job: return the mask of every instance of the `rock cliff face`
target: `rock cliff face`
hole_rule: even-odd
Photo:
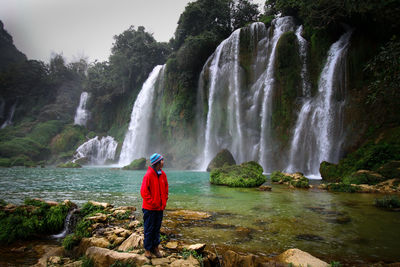
[[[10,64],[19,63],[24,61],[27,60],[26,56],[18,50],[15,46],[13,42],[12,36],[5,30],[2,21],[0,21],[0,71],[2,71],[6,69]]]

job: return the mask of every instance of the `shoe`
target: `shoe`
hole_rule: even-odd
[[[158,248],[159,247],[155,247],[153,250],[153,254],[158,258],[162,258],[163,257],[161,253]]]
[[[149,259],[153,258],[152,257],[151,252],[149,250],[145,250],[144,256]]]

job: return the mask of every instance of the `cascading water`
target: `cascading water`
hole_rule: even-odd
[[[2,129],[12,124],[12,122],[14,115],[17,104],[17,101],[12,105],[7,117],[6,121],[1,125],[0,129]]]
[[[124,140],[120,156],[119,164],[121,166],[130,164],[133,160],[147,155],[150,125],[153,111],[153,103],[154,93],[157,82],[164,74],[165,65],[159,65],[154,68],[145,82],[135,102],[132,110],[130,124]]]
[[[70,213],[68,213],[64,223],[64,227],[62,231],[58,234],[52,235],[51,238],[58,239],[64,238],[64,237],[72,231],[71,227],[72,221],[72,219],[71,221],[73,215],[77,210],[78,209],[73,209],[68,212]]]
[[[276,45],[283,33],[293,30],[294,26],[293,17],[283,17],[273,21],[274,32],[271,40],[263,23],[253,23],[249,27],[237,30],[227,39],[220,44],[213,55],[209,58],[200,75],[198,103],[199,103],[198,114],[205,114],[204,99],[207,94],[207,114],[205,122],[201,117],[199,129],[203,129],[206,134],[200,135],[203,140],[199,141],[200,147],[204,147],[201,163],[201,169],[205,169],[207,165],[220,149],[227,148],[231,152],[238,163],[248,160],[261,160],[266,171],[268,159],[269,146],[272,142],[269,135],[270,99],[274,83],[273,74]],[[240,37],[243,31],[247,31],[243,34],[249,34],[250,40],[248,45],[253,52],[251,56],[251,70],[252,76],[244,79],[245,71],[241,66],[239,53],[241,44]]]
[[[265,172],[270,172],[273,170],[270,164],[275,153],[274,148],[274,141],[271,135],[271,106],[272,94],[275,82],[274,77],[274,67],[276,51],[277,44],[280,38],[285,32],[292,31],[294,27],[294,21],[292,17],[283,17],[273,21],[273,26],[275,27],[273,37],[270,43],[270,47],[271,51],[269,60],[265,75],[262,75],[263,83],[263,100],[261,114],[261,131],[259,152],[260,158],[260,163],[263,167]]]
[[[286,170],[290,172],[299,171],[311,176],[319,177],[319,166],[322,161],[327,161],[336,163],[339,159],[344,136],[341,123],[342,111],[344,104],[344,98],[334,97],[345,83],[344,81],[345,77],[344,71],[345,65],[345,56],[352,31],[348,31],[336,42],[330,47],[327,60],[320,77],[317,96],[313,98],[308,98],[304,103],[299,114],[294,133],[291,148],[289,165]]]
[[[87,109],[86,111],[86,104],[89,97],[89,94],[86,92],[82,92],[80,97],[80,101],[78,106],[76,112],[74,120],[74,124],[78,125],[85,126],[88,118],[89,117],[89,113]]]
[[[115,154],[118,144],[112,136],[102,137],[101,139],[97,136],[83,144],[77,148],[74,158],[73,163],[80,159],[85,159],[89,164],[98,165],[103,165],[107,163],[107,161],[113,161],[115,158]]]

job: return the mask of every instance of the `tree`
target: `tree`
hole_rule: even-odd
[[[251,3],[247,0],[238,0],[238,1],[233,10],[232,19],[232,25],[233,29],[236,29],[244,26],[249,23],[258,21],[257,20],[259,15],[258,6],[257,4],[253,4]]]

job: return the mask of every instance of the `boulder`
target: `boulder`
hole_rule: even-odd
[[[107,220],[107,215],[102,213],[98,213],[94,216],[86,218],[88,220],[92,220],[96,222],[97,223],[102,222],[106,222]]]
[[[175,241],[171,241],[173,242],[169,242],[164,246],[167,248],[172,250],[176,250],[178,249],[179,243]]]
[[[79,254],[84,254],[86,250],[90,247],[97,247],[106,248],[110,246],[110,243],[106,238],[102,237],[92,237],[88,238],[82,238],[81,243],[80,241],[78,252],[79,250]]]
[[[400,161],[391,161],[386,163],[379,168],[378,168],[377,172],[385,177],[389,179],[396,178],[400,178]]]
[[[225,149],[223,149],[212,159],[207,168],[208,173],[214,169],[223,167],[225,165],[236,165],[236,161],[234,160],[233,156],[229,150]]]
[[[272,191],[272,187],[270,186],[264,185],[260,185],[258,189],[261,191]]]
[[[166,258],[153,258],[151,261],[152,265],[157,266],[168,266],[170,262],[170,259]]]
[[[136,220],[132,221],[129,223],[129,224],[128,228],[130,229],[134,229],[138,227],[138,226],[142,224],[138,221]]]
[[[309,181],[302,173],[298,172],[291,174],[278,171],[274,171],[271,175],[270,177],[272,182],[278,183],[281,184],[286,184],[293,188],[295,187],[298,188],[309,188]]]
[[[188,259],[183,259],[177,260],[171,263],[170,266],[173,267],[200,267],[200,264],[198,260],[196,259],[191,255],[190,255]]]
[[[337,164],[330,163],[325,161],[323,161],[320,165],[319,171],[320,171],[321,176],[324,181],[333,182],[337,182],[341,181],[341,174],[340,172]]]
[[[150,260],[143,255],[133,253],[129,253],[119,252],[111,250],[105,248],[93,247],[89,247],[86,251],[85,255],[89,258],[93,260],[94,266],[99,267],[108,267],[117,261],[128,264],[129,263],[133,264],[136,266],[141,266],[145,264],[150,264]]]
[[[184,248],[186,248],[188,250],[196,251],[197,253],[201,253],[204,249],[206,246],[206,244],[201,243],[203,244],[198,243],[200,244],[195,244],[184,246]]]
[[[325,267],[329,266],[329,264],[317,258],[306,252],[302,251],[298,249],[289,249],[284,252],[276,257],[276,261],[291,264],[296,267],[297,266],[302,266]]]
[[[265,182],[266,178],[263,174],[263,168],[257,163],[253,161],[245,162],[240,165],[226,166],[212,170],[210,176],[210,182],[213,184],[222,185],[226,185],[232,187],[255,187],[259,186]]]
[[[45,246],[42,248],[38,248],[39,252],[41,249],[44,253],[42,256],[35,265],[32,266],[37,267],[44,267],[48,266],[47,262],[52,256],[54,260],[55,259],[57,259],[53,257],[61,257],[64,253],[64,248],[59,246]]]
[[[134,233],[119,246],[118,250],[123,251],[127,251],[130,249],[139,248],[143,247],[144,238],[143,235],[140,235],[136,233]]]
[[[146,168],[146,159],[144,158],[134,159],[129,165],[123,167],[122,169],[125,170],[145,170]]]
[[[255,255],[241,255],[233,251],[229,250],[228,250],[223,254],[223,258],[222,267],[229,267],[233,266],[244,267],[253,267],[257,266],[256,259]]]

